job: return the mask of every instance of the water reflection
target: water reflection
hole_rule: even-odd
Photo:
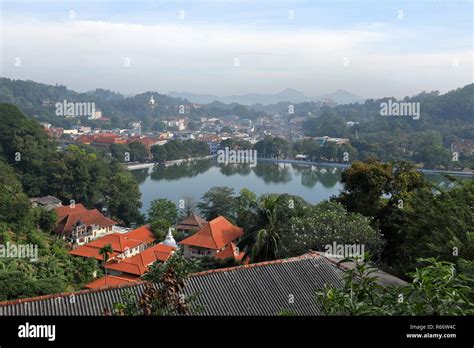
[[[175,164],[167,167],[160,165],[156,165],[153,169],[151,175],[151,179],[156,181],[165,180],[171,181],[174,180],[178,180],[182,178],[190,178],[206,172],[213,166],[210,160],[200,160],[195,162]]]
[[[169,185],[174,181],[178,186],[184,184],[184,180],[196,177],[207,172],[212,171],[209,175],[201,176],[198,182],[204,192],[211,187],[217,185],[222,182],[226,185],[233,186],[237,191],[242,184],[253,186],[255,190],[260,191],[271,190],[292,193],[297,192],[311,201],[310,197],[314,197],[315,193],[322,197],[314,198],[318,201],[324,196],[337,194],[341,186],[340,181],[343,168],[326,165],[308,165],[270,162],[271,161],[260,161],[253,167],[247,164],[220,164],[214,159],[206,159],[197,161],[172,165],[167,167],[161,166],[155,166],[153,170],[141,169],[132,171],[141,188],[145,186],[149,189],[155,190],[150,181],[156,182],[164,181]],[[427,179],[441,188],[448,188],[453,185],[444,175],[428,174]],[[161,193],[167,190],[160,186]],[[466,178],[456,178],[461,181]],[[240,177],[246,177],[245,181]],[[194,183],[196,179],[192,179]],[[273,184],[281,184],[276,186]]]
[[[292,179],[292,175],[290,171],[291,166],[287,164],[283,163],[261,162],[257,162],[257,164],[252,170],[256,176],[262,179],[266,183],[281,183],[290,182]]]

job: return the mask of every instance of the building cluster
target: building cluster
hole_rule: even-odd
[[[171,227],[163,241],[158,240],[148,224],[132,230],[118,226],[117,222],[106,216],[106,211],[102,212],[96,209],[88,209],[81,204],[62,205],[60,200],[51,196],[30,199],[32,205],[55,211],[57,216],[57,222],[54,232],[61,236],[67,242],[70,249],[69,253],[77,257],[92,258],[98,260],[107,271],[107,275],[86,285],[87,288],[94,288],[137,281],[148,272],[150,266],[156,262],[165,262],[177,250],[181,248],[185,258],[201,258],[206,256],[218,259],[224,259],[231,258],[238,262],[244,262],[244,253],[238,250],[237,245],[244,232],[242,228],[234,225],[224,217],[220,216],[210,221],[205,220],[193,213],[175,226],[176,230],[187,237],[178,243],[174,239]],[[112,247],[105,259],[102,250],[107,246]]]
[[[127,129],[103,129],[99,127],[94,128],[80,125],[67,129],[55,127],[48,123],[42,123],[45,130],[51,137],[57,139],[61,146],[77,143],[103,147],[107,147],[113,144],[129,144],[133,142],[141,142],[148,150],[154,145],[162,145],[173,139],[183,140],[194,140],[206,142],[209,146],[211,153],[215,153],[219,148],[219,142],[230,138],[248,141],[253,144],[269,135],[282,136],[293,135],[288,133],[288,129],[293,129],[296,136],[302,135],[303,129],[301,125],[304,118],[300,117],[289,118],[285,116],[260,117],[254,120],[237,116],[215,117],[202,117],[198,119],[191,119],[185,115],[174,117],[169,117],[163,120],[165,131],[143,132],[141,122],[131,122]]]
[[[204,117],[192,119],[185,114],[166,118],[162,121],[165,130],[161,131],[142,132],[142,123],[138,121],[129,123],[129,127],[125,129],[104,130],[100,128],[77,126],[70,129],[65,129],[54,127],[49,124],[43,124],[46,131],[52,137],[56,138],[61,145],[78,144],[86,144],[103,148],[109,148],[112,144],[123,145],[139,142],[148,150],[148,161],[152,161],[151,147],[157,145],[163,145],[172,140],[179,140],[183,141],[190,140],[199,141],[207,143],[211,155],[215,155],[222,148],[221,142],[228,139],[247,141],[254,144],[268,136],[282,137],[291,140],[301,140],[306,138],[303,123],[308,118],[291,114],[266,116],[262,116],[252,119],[232,115],[223,117]],[[327,136],[311,138],[322,146],[327,143],[333,143],[337,145],[347,144],[350,140],[346,138],[335,138]],[[346,127],[354,127],[358,122],[348,122]],[[464,148],[465,144],[456,144],[456,148]]]

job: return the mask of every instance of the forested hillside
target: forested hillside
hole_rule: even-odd
[[[22,112],[31,117],[35,117],[40,121],[45,121],[57,126],[69,127],[77,123],[77,119],[69,119],[55,116],[55,104],[64,100],[71,102],[86,102],[95,103],[95,107],[102,110],[103,117],[111,118],[110,127],[124,127],[131,121],[142,121],[142,129],[162,130],[163,126],[162,120],[167,117],[180,115],[180,106],[184,105],[187,117],[196,118],[202,116],[223,116],[235,114],[245,117],[256,113],[250,112],[250,108],[239,105],[228,105],[222,104],[205,106],[200,108],[193,108],[192,103],[186,100],[172,97],[152,91],[146,92],[130,97],[126,97],[119,93],[101,89],[85,93],[79,93],[62,86],[54,86],[32,81],[14,80],[6,78],[0,78],[0,102],[17,105]],[[80,123],[92,125],[98,122],[82,118]],[[155,102],[154,108],[148,104],[152,95]]]
[[[141,217],[139,213],[140,201],[140,194],[136,183],[130,173],[123,169],[121,164],[112,160],[94,148],[89,146],[80,147],[71,145],[63,152],[57,152],[55,143],[49,139],[37,121],[29,118],[22,114],[17,107],[9,104],[0,104],[0,163],[5,169],[0,175],[4,173],[16,173],[19,180],[16,190],[21,194],[29,197],[51,195],[58,197],[66,203],[72,200],[78,203],[82,203],[89,208],[106,206],[113,217],[127,224],[131,222],[139,222]],[[6,209],[12,214],[18,214],[16,210]],[[2,186],[2,190],[9,193],[9,189]]]

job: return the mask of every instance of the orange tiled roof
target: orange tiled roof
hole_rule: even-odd
[[[114,252],[110,257],[111,258],[116,256],[119,254],[124,252],[128,249],[132,249],[142,244],[149,244],[156,240],[148,225],[145,225],[126,233],[113,233],[92,241],[85,245],[77,248],[69,252],[70,254],[80,256],[89,257],[93,257],[101,261],[103,257],[98,254],[98,250],[104,246],[110,244]]]
[[[243,235],[243,229],[230,223],[225,217],[219,216],[206,224],[195,234],[181,241],[179,244],[195,246],[216,250],[220,249]]]
[[[121,260],[115,259],[110,261],[107,266],[109,270],[110,269],[126,273],[138,275],[142,275],[148,271],[148,267],[156,261],[164,262],[170,257],[175,248],[161,244],[157,244],[132,257]]]
[[[69,254],[77,256],[88,257],[92,257],[100,261],[104,260],[103,259],[103,256],[99,254],[99,247],[92,247],[87,245],[83,245],[73,250],[69,251]],[[117,256],[120,252],[114,251],[109,255],[109,258],[113,258]]]
[[[126,275],[117,276],[107,275],[107,278],[105,282],[105,277],[100,278],[93,281],[85,285],[85,288],[92,289],[105,288],[105,287],[121,285],[139,280],[139,277],[136,276]]]
[[[121,138],[121,136],[117,134],[113,133],[102,133],[100,134],[95,134],[92,136],[93,142],[100,143],[109,143],[124,144],[127,142],[126,139]]]
[[[131,231],[125,234],[128,238],[138,240],[140,240],[148,244],[149,243],[153,242],[157,239],[156,238],[151,230],[149,225],[144,225]]]
[[[87,244],[88,246],[93,247],[100,248],[108,244],[110,244],[113,250],[120,253],[126,251],[127,249],[131,249],[137,247],[145,242],[142,240],[134,239],[127,237],[127,233],[123,234],[119,233],[112,233],[101,238],[94,240]]]
[[[236,253],[236,244],[231,242],[228,245],[224,250],[216,254],[215,257],[216,259],[220,259],[233,258],[238,261],[241,261],[245,255],[245,253],[243,252]]]

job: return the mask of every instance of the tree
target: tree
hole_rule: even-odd
[[[365,162],[355,162],[347,170],[342,173],[341,182],[344,186],[344,191],[335,199],[344,205],[348,211],[361,213],[366,216],[376,216],[382,206],[381,196],[390,191],[390,185],[393,179],[392,165],[381,163],[371,159]]]
[[[223,259],[218,259],[214,257],[206,256],[204,256],[198,260],[199,267],[201,271],[224,268],[239,266],[241,264],[236,259],[232,257]]]
[[[132,175],[128,172],[119,172],[110,177],[108,181],[103,183],[104,187],[105,204],[112,216],[122,221],[127,225],[134,222],[138,224],[142,222],[143,218],[139,210],[142,204],[140,200],[141,196],[138,186]]]
[[[155,145],[151,147],[151,152],[153,156],[154,161],[157,162],[162,162],[166,161],[168,156],[166,148],[162,145]]]
[[[237,204],[237,221],[236,221],[239,226],[244,226],[249,224],[249,222],[245,219],[250,217],[247,214],[252,205],[256,202],[257,198],[256,194],[248,189],[244,188],[240,190],[240,195],[236,198]]]
[[[114,307],[118,310],[120,315],[184,315],[189,313],[196,314],[199,310],[199,306],[195,305],[195,300],[198,294],[194,294],[185,296],[184,291],[185,283],[190,274],[200,269],[195,261],[184,258],[181,252],[177,250],[165,263],[157,262],[152,265],[149,272],[143,277],[147,282],[145,285],[145,289],[138,301],[134,297],[127,294],[122,298],[122,302],[116,303]]]
[[[345,122],[342,118],[338,116],[333,112],[326,112],[318,118],[313,117],[309,118],[303,123],[303,127],[306,135],[315,137],[318,136],[326,136],[342,138],[347,137],[348,133],[347,127]]]
[[[126,152],[130,153],[130,149],[127,145],[123,144],[111,144],[109,149],[111,153],[112,157],[120,162],[125,162],[126,158]]]
[[[56,225],[57,215],[55,211],[56,210],[46,210],[39,208],[37,210],[39,215],[38,220],[38,225],[42,231],[47,232],[51,232],[55,226]]]
[[[159,240],[165,239],[164,238],[167,230],[177,222],[178,214],[176,206],[174,203],[167,199],[155,199],[150,203],[150,207],[148,211],[148,221],[150,224],[152,230]]]
[[[197,206],[200,211],[204,216],[207,221],[209,221],[219,216],[223,216],[234,223],[236,219],[235,213],[237,204],[234,189],[227,187],[213,187],[205,193],[202,197],[200,201]]]
[[[98,253],[103,257],[104,266],[105,274],[104,278],[105,282],[105,285],[107,285],[107,263],[109,259],[110,254],[114,253],[113,252],[113,250],[111,244],[107,244],[105,245],[99,249]]]
[[[131,161],[136,162],[143,162],[148,159],[148,151],[145,146],[141,143],[137,141],[136,141],[129,144],[130,154]]]
[[[180,200],[179,219],[182,219],[181,220],[186,218],[192,214],[193,213],[194,213],[197,208],[197,204],[194,198],[190,196],[185,196]]]
[[[474,185],[473,181],[459,182],[455,181],[453,187],[448,190],[437,188],[437,192],[429,188],[414,191],[403,199],[403,205],[392,204],[387,206],[381,213],[379,219],[380,227],[387,241],[383,254],[383,258],[394,274],[401,275],[414,270],[417,265],[417,259],[430,257],[436,255],[444,260],[457,263],[462,259],[470,260],[474,259],[474,245],[473,241],[474,221],[474,212],[472,208],[472,202],[474,202]]]
[[[32,221],[30,211],[30,203],[27,196],[24,194],[21,183],[17,178],[12,167],[0,160],[0,221],[15,225],[18,229],[32,225]]]
[[[456,272],[454,264],[437,260],[433,258],[418,260],[426,265],[410,274],[411,281],[407,286],[397,287],[384,287],[377,282],[377,277],[373,275],[376,269],[368,264],[355,260],[355,267],[347,271],[343,289],[326,286],[324,290],[317,293],[318,298],[321,302],[324,313],[330,315],[449,315],[474,315],[474,304],[468,299],[472,297],[472,289],[465,285],[465,276]]]
[[[252,202],[247,212],[248,216],[244,221],[252,221],[244,232],[247,232],[239,245],[250,257],[252,262],[256,262],[277,259],[281,246],[281,238],[277,211],[278,205],[278,195],[268,195],[262,197],[257,201]]]
[[[266,136],[263,140],[261,140],[255,144],[254,149],[258,152],[258,157],[267,158],[277,158],[275,159],[285,158],[289,157],[292,153],[292,144],[287,140],[283,138],[270,136]]]
[[[327,246],[332,246],[334,242],[338,245],[363,245],[365,251],[377,255],[382,251],[383,241],[381,234],[376,230],[371,227],[371,219],[357,213],[348,213],[341,204],[333,202],[323,202],[305,210],[304,216],[291,218],[287,226],[286,232],[282,236],[282,242],[285,248],[285,256],[296,256],[301,255],[311,250],[326,251]]]

